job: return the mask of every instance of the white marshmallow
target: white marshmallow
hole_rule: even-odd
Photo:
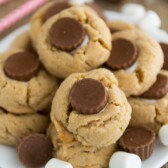
[[[126,73],[127,72],[131,73],[135,71],[138,66],[138,62],[136,61],[132,66],[126,69]]]
[[[159,42],[163,42],[167,43],[168,41],[168,33],[164,30],[156,28],[157,29],[151,28],[141,28],[144,32],[152,37]]]
[[[162,144],[166,146],[168,146],[168,125],[165,125],[161,127],[159,131],[159,138]]]
[[[83,41],[79,47],[78,47],[72,51],[70,52],[73,54],[79,50],[77,49],[81,49],[79,48],[84,47],[88,44],[89,40],[89,36],[87,35],[86,35]]]
[[[142,164],[142,162],[139,156],[138,156],[134,154],[123,152],[115,152],[112,156],[110,160],[109,167],[110,168],[141,168]]]
[[[161,20],[157,13],[153,11],[147,11],[147,13],[145,15],[137,24],[140,28],[149,28],[154,29],[152,28],[156,29],[154,28],[160,28],[161,26]]]
[[[73,168],[71,164],[67,162],[63,161],[53,158],[54,159],[49,160],[45,167],[46,168]]]
[[[69,0],[70,3],[78,5],[84,5],[86,3],[93,3],[95,1],[93,0]]]
[[[122,13],[126,15],[130,16],[130,18],[132,21],[132,23],[136,23],[137,22],[142,18],[143,18],[146,13],[146,12],[145,8],[141,5],[134,3],[129,3],[125,5],[124,5],[121,10]]]
[[[140,100],[149,104],[154,104],[158,101],[154,99],[144,99],[146,98]]]

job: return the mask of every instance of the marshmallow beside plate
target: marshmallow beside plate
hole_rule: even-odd
[[[141,5],[134,3],[128,3],[122,7],[121,12],[126,15],[129,16],[130,16],[130,17],[132,21],[132,23],[136,23],[138,21],[142,18],[143,18],[146,13],[146,12],[145,8]]]
[[[162,144],[166,146],[168,146],[168,125],[164,125],[160,128],[159,133],[159,138]]]
[[[54,159],[49,160],[45,167],[46,168],[73,168],[71,164],[67,162],[63,161],[53,158]]]
[[[153,29],[154,27],[154,29],[162,27],[161,26],[161,20],[157,13],[153,11],[149,10],[150,11],[147,11],[143,18],[139,21],[137,25],[141,28],[149,28]]]
[[[141,28],[141,30],[145,32],[145,33],[149,35],[159,42],[161,42],[168,43],[168,33],[164,30],[156,28]]]
[[[142,162],[139,156],[138,156],[134,154],[123,152],[115,152],[112,156],[109,163],[109,168],[141,168],[142,164]]]

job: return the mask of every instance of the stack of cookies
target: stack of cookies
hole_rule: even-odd
[[[88,3],[84,5],[77,5],[66,1],[64,2],[50,2],[38,10],[31,19],[31,26],[29,31],[16,38],[10,50],[0,57],[0,86],[1,90],[0,99],[0,105],[1,109],[0,114],[0,142],[10,145],[16,145],[21,140],[18,150],[20,161],[28,167],[41,167],[50,159],[52,151],[54,157],[68,162],[72,164],[74,168],[107,168],[109,163],[110,158],[114,152],[118,150],[118,144],[125,151],[137,154],[143,160],[147,159],[152,153],[155,140],[155,135],[160,127],[168,122],[168,77],[167,66],[168,44],[160,44],[134,26],[120,21],[116,21],[106,22],[106,19],[99,7],[93,3]],[[31,150],[26,150],[25,145],[36,146]],[[47,129],[47,138],[38,133],[44,133]],[[49,145],[49,138],[54,146]],[[44,151],[47,153],[44,157]],[[132,127],[127,129],[128,126]]]

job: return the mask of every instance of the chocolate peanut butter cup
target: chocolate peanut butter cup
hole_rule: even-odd
[[[137,59],[138,55],[138,51],[136,46],[130,41],[125,39],[117,39],[112,42],[112,46],[113,46],[110,57],[107,62],[106,64],[110,69],[115,70],[125,69],[130,67]]]
[[[162,49],[164,56],[164,64],[162,68],[164,70],[168,70],[168,43],[160,43],[160,45]]]
[[[57,48],[61,50],[68,51],[70,51],[77,48],[82,42],[84,40],[85,34],[85,30],[81,24],[76,20],[72,18],[63,18],[54,23],[51,28],[49,32],[49,38],[52,44]]]
[[[44,21],[48,20],[49,18],[57,14],[65,9],[70,8],[71,7],[70,3],[66,2],[56,2],[58,3],[54,3],[51,7],[49,7],[44,16]]]
[[[125,131],[123,135],[120,139],[119,141],[119,145],[124,151],[136,154],[143,160],[148,159],[151,155],[153,151],[155,140],[155,133],[153,131],[146,128],[139,127],[135,127],[133,128],[129,128]]]
[[[168,77],[164,75],[160,74],[157,77],[157,79],[155,83],[149,88],[149,90],[142,94],[141,97],[151,99],[159,99],[165,96],[168,92]]]
[[[40,66],[40,62],[38,58],[35,54],[25,51],[23,52],[19,52],[12,55],[8,57],[6,61],[5,62],[4,67],[4,71],[6,75],[10,78],[21,81],[27,81],[31,79],[32,77],[36,76],[39,70]]]
[[[27,167],[40,167],[45,165],[52,157],[52,145],[50,141],[45,135],[41,134],[39,134],[35,133],[27,136],[21,140],[20,144],[18,146],[18,152],[19,160]]]
[[[79,113],[86,114],[94,114],[99,112],[106,106],[108,98],[108,94],[105,87],[98,81],[93,79],[87,78],[89,79],[83,79],[75,83],[72,87],[70,91],[69,98],[70,103],[73,109],[77,110]]]

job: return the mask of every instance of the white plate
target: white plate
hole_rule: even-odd
[[[142,168],[159,168],[165,164],[167,161],[168,163],[168,147],[164,147],[157,139],[157,142],[155,146],[154,152],[151,157],[147,160],[143,162]],[[17,153],[15,148],[8,147],[3,145],[0,145],[0,168],[26,168],[20,164],[17,158]],[[26,25],[18,29],[12,33],[8,35],[5,39],[0,42],[0,52],[2,52],[8,49],[12,41],[16,36],[25,31],[29,29],[29,25]],[[115,20],[115,19],[132,22],[132,18],[130,17],[124,16],[121,14],[109,11],[106,11],[106,15],[109,20]]]

